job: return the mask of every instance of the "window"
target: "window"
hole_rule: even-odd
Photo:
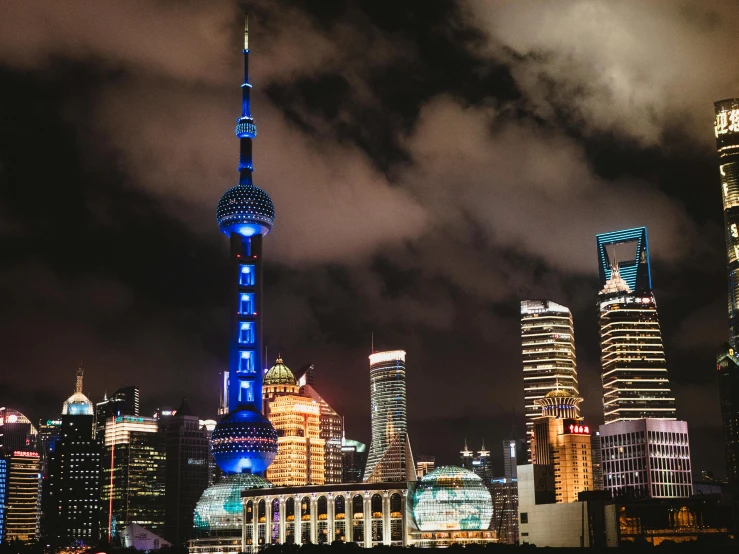
[[[520,523],[528,524],[528,513],[524,512],[523,511],[520,515]]]
[[[239,344],[254,345],[254,323],[250,322],[241,322],[239,328],[239,333],[238,340]]]
[[[253,352],[251,351],[242,351],[239,360],[239,373],[244,373],[251,374],[255,373],[254,365]]]
[[[253,394],[253,390],[250,382],[246,381],[240,381],[239,398],[239,402],[254,402]]]
[[[239,308],[239,314],[246,315],[255,315],[254,304],[254,294],[248,293],[243,293],[240,295]]]
[[[239,282],[239,286],[255,286],[255,265],[240,265]]]

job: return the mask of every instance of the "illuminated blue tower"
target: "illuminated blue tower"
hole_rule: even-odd
[[[261,412],[262,400],[262,274],[262,238],[271,231],[275,216],[274,206],[268,194],[253,184],[252,142],[257,133],[250,109],[248,19],[245,18],[244,53],[244,82],[242,86],[242,115],[237,121],[235,132],[240,141],[239,184],[225,192],[217,206],[216,215],[220,230],[230,238],[230,264],[231,320],[228,398],[229,413],[220,420],[212,433],[211,447],[216,463],[227,474],[247,473],[262,474],[272,462],[277,452],[277,434],[272,425]]]
[[[626,281],[631,291],[638,293],[652,292],[651,271],[647,232],[646,227],[635,228],[600,234],[596,236],[599,262],[599,272],[600,288],[603,289],[610,278],[612,266],[617,262],[621,277]],[[620,247],[616,254],[616,245]]]

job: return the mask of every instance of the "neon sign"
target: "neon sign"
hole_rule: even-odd
[[[14,451],[13,454],[14,457],[31,457],[35,458],[39,457],[39,454],[35,452],[29,451]]]
[[[569,432],[572,434],[590,434],[590,431],[588,426],[584,426],[580,425],[570,424],[569,427]]]
[[[728,111],[724,110],[716,114],[715,127],[715,132],[716,138],[723,134],[739,132],[739,109],[736,108]]]

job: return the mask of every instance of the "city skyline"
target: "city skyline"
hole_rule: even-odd
[[[539,98],[519,72],[530,69],[500,53],[476,49],[499,40],[523,53],[537,45],[528,33],[515,45],[480,6],[445,3],[422,11],[423,31],[414,26],[411,7],[390,16],[363,4],[338,10],[254,1],[257,37],[266,54],[254,66],[260,122],[265,131],[256,159],[257,177],[281,207],[279,227],[265,245],[265,345],[294,367],[313,362],[322,396],[346,419],[347,435],[370,445],[368,351],[372,331],[378,348],[408,351],[408,419],[415,452],[434,454],[439,464],[455,460],[460,438],[499,444],[514,423],[523,432],[518,301],[546,297],[573,310],[583,416],[595,425],[602,419],[595,297],[599,287],[591,240],[596,234],[639,225],[647,225],[667,361],[679,418],[690,423],[695,468],[723,472],[714,352],[727,337],[725,307],[726,283],[720,188],[713,143],[712,102],[739,93],[736,82],[717,80],[686,101],[689,115],[678,123],[668,116],[678,107],[666,98],[656,119],[606,117],[596,91],[564,122],[544,109],[564,100]],[[3,99],[26,118],[2,111],[4,179],[13,193],[2,197],[4,245],[8,255],[0,280],[9,300],[0,353],[4,404],[38,422],[68,396],[69,380],[82,354],[88,395],[94,403],[124,385],[140,387],[143,415],[187,397],[201,418],[216,417],[220,371],[227,369],[226,247],[212,229],[212,205],[232,181],[236,148],[230,135],[239,61],[229,46],[238,32],[236,8],[228,5],[195,9],[179,18],[166,11],[147,12],[155,25],[167,20],[171,32],[142,55],[134,46],[148,35],[136,15],[121,7],[129,36],[117,37],[115,49],[93,30],[82,37],[100,59],[90,59],[62,35],[51,43],[31,33],[23,56],[12,33],[3,33],[0,71],[7,85]],[[46,143],[37,131],[43,126],[57,137],[57,148],[47,154],[58,181],[53,187],[31,169]],[[198,35],[192,20],[230,29],[220,37]],[[62,29],[83,16],[51,11],[48,15]],[[410,60],[418,66],[419,87],[401,76]],[[465,372],[466,384],[445,386],[450,368]],[[320,46],[311,57],[293,54],[305,39]],[[446,199],[446,186],[462,191],[468,202]],[[700,32],[665,6],[665,13],[691,32]],[[527,168],[529,159],[543,159],[543,175]],[[615,9],[605,9],[605,20],[624,25]],[[376,57],[357,62],[372,40]],[[572,82],[561,78],[554,87],[564,95]],[[513,8],[501,9],[500,18],[515,22]],[[552,37],[543,36],[544,46],[561,53]],[[522,193],[503,188],[514,176]],[[711,44],[725,41],[721,23]],[[343,34],[347,28],[360,30],[353,42]],[[684,125],[687,132],[679,140],[672,125]],[[446,20],[459,24],[453,32],[439,26]],[[376,71],[396,85],[378,84]],[[490,122],[495,132],[480,128],[477,120]],[[47,65],[47,54],[66,61]],[[113,17],[105,5],[96,15]],[[669,90],[661,81],[652,92]],[[522,148],[518,158],[507,144]],[[513,222],[504,211],[521,214]]]

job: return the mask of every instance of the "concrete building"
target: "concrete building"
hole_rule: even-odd
[[[656,419],[643,419],[632,421],[625,421],[600,426],[600,439],[604,488],[615,497],[646,498],[685,498],[692,495],[692,473],[687,422]]]

